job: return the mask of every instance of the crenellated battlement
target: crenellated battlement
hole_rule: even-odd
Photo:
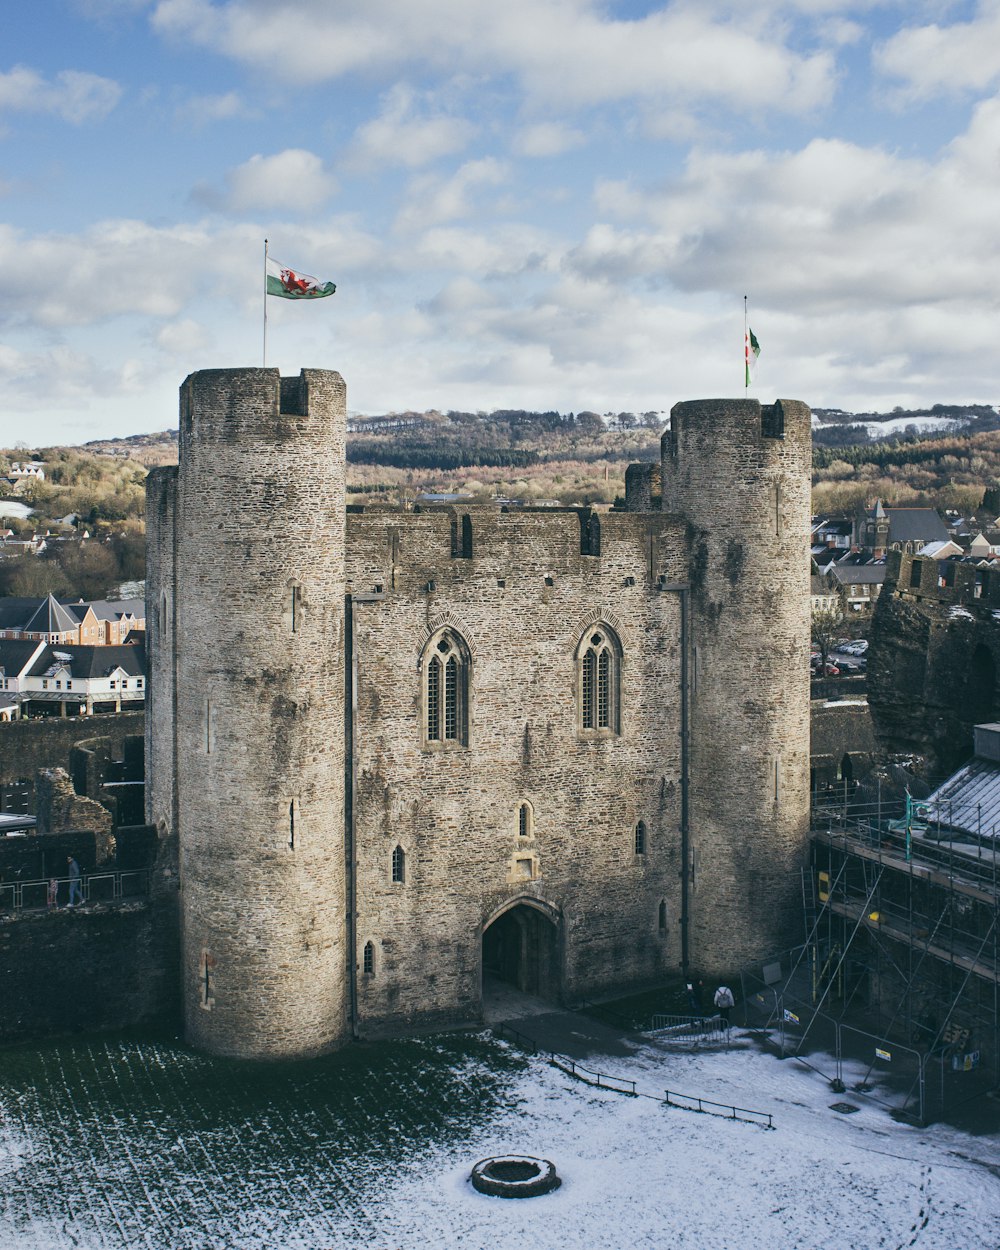
[[[263,441],[280,443],[318,434],[336,439],[338,419],[346,420],[346,388],[340,373],[303,368],[297,376],[282,377],[277,369],[267,368],[203,370],[190,375],[181,386],[179,456],[181,464],[195,445],[217,446],[229,444],[252,446]]]
[[[986,612],[1000,609],[1000,567],[982,567],[976,563],[950,559],[940,560],[932,556],[912,555],[891,550],[887,555],[884,593],[894,591],[906,598],[937,603],[944,607],[957,605]]]
[[[809,409],[794,401],[719,400],[677,405],[662,462],[629,470],[627,511],[490,506],[346,507],[346,392],[340,374],[312,369],[284,379],[272,368],[198,371],[182,384],[180,467],[152,474],[147,503],[151,653],[147,817],[178,847],[184,1013],[188,1040],[215,1053],[267,1059],[318,1054],[358,1037],[481,1021],[484,975],[567,1001],[659,981],[670,971],[724,973],[786,945],[808,830],[808,597]],[[739,784],[721,784],[724,765]]]

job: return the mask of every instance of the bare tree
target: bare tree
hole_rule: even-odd
[[[811,616],[811,632],[812,642],[819,648],[823,674],[825,675],[829,654],[837,642],[844,619],[842,609],[837,605],[829,607],[813,608]]]

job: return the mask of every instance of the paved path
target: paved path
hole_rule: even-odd
[[[552,1003],[520,992],[506,984],[489,980],[484,987],[484,1020],[490,1026],[507,1024],[528,1037],[540,1048],[581,1061],[600,1056],[627,1056],[634,1053],[640,1042],[625,1031],[614,1028],[585,1014],[556,1008]]]

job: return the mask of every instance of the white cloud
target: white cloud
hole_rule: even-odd
[[[155,334],[156,345],[172,356],[179,358],[192,357],[214,341],[214,336],[207,325],[191,318],[181,318],[162,325]]]
[[[487,231],[454,225],[433,227],[397,251],[397,263],[406,270],[449,272],[485,281],[543,272],[556,273],[565,244],[541,230],[517,221],[517,223],[501,223]]]
[[[193,190],[193,196],[197,201],[210,207],[237,213],[245,213],[260,210],[289,210],[295,212],[309,212],[320,207],[336,193],[337,182],[326,170],[320,158],[313,153],[300,149],[287,149],[282,152],[269,156],[257,154],[241,165],[227,171],[224,176],[225,190],[201,184]]]
[[[439,223],[469,216],[473,209],[475,192],[479,189],[503,184],[509,175],[507,166],[493,157],[465,162],[451,177],[440,178],[433,175],[422,175],[412,179],[402,196],[403,205],[396,219],[395,228],[404,233],[420,230]]]
[[[183,317],[187,307],[256,306],[262,285],[262,248],[265,231],[258,223],[222,226],[203,223],[160,227],[138,220],[106,220],[76,234],[33,234],[0,224],[0,321],[10,333],[62,332],[67,327],[96,327],[123,318],[133,327],[137,317],[172,323]],[[311,228],[275,222],[270,235],[281,260],[339,280],[344,272],[378,276],[386,265],[383,246],[347,216]],[[293,254],[278,250],[277,242],[295,239]],[[166,346],[174,332],[168,328],[160,344]]]
[[[499,6],[492,0],[346,0],[335,7],[320,7],[308,0],[231,0],[215,5],[206,0],[159,0],[153,16],[154,27],[168,37],[188,40],[295,82],[323,82],[354,72],[397,74],[405,64],[451,72],[456,63],[478,73],[515,76],[528,98],[558,102],[562,109],[628,99],[675,100],[690,108],[703,101],[797,113],[829,102],[836,82],[834,61],[826,50],[798,54],[782,41],[786,33],[780,21],[753,28],[744,10],[718,17],[698,6],[675,2],[634,20],[611,19],[597,0],[510,0]]]
[[[657,189],[640,189],[618,181],[600,185],[596,201],[602,216],[630,224],[596,223],[566,262],[569,268],[599,282],[641,280],[688,291],[755,292],[775,307],[793,307],[803,313],[843,306],[892,309],[959,298],[995,304],[1000,283],[995,260],[995,223],[1000,217],[1000,187],[995,176],[1000,142],[1000,100],[979,107],[969,130],[932,163],[832,140],[814,140],[797,152],[691,155],[683,176]]]
[[[514,134],[511,146],[516,155],[544,158],[559,155],[579,147],[586,143],[587,137],[583,131],[559,122],[540,122],[524,126]]]
[[[200,128],[215,122],[249,118],[256,115],[256,111],[250,108],[238,93],[233,91],[220,95],[202,95],[193,97],[179,104],[176,111],[177,119],[182,122]]]
[[[102,119],[115,108],[122,94],[122,88],[112,80],[90,73],[73,70],[59,71],[52,80],[46,80],[38,71],[20,64],[7,72],[0,72],[0,112],[23,112],[53,115],[73,124]]]
[[[404,84],[397,84],[383,97],[381,114],[358,128],[348,158],[356,166],[363,168],[379,165],[398,165],[415,168],[463,150],[475,135],[476,127],[466,119],[442,114],[419,116],[416,110],[417,101],[414,92]]]
[[[969,92],[979,92],[992,87],[1000,80],[1000,4],[995,0],[981,0],[975,18],[943,26],[936,23],[902,29],[875,49],[874,66],[883,74],[902,81],[896,98],[903,103],[940,95],[959,95]]]

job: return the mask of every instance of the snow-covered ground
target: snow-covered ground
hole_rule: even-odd
[[[59,1051],[8,1079],[0,1056],[0,1247],[30,1250],[148,1247],[157,1250],[339,1250],[362,1246],[386,1250],[489,1250],[689,1247],[693,1250],[900,1248],[927,1250],[995,1250],[1000,1243],[1000,1140],[943,1127],[907,1127],[849,1093],[837,1097],[817,1074],[740,1042],[727,1052],[670,1055],[650,1044],[599,1065],[653,1093],[665,1087],[774,1112],[775,1131],[598,1090],[486,1038],[402,1043],[406,1060],[391,1079],[387,1117],[370,1110],[366,1081],[386,1082],[376,1070],[391,1051],[374,1047],[350,1059],[353,1111],[333,1105],[325,1077],[341,1059],[300,1067],[282,1093],[233,1100],[234,1071],[250,1091],[262,1068],[213,1065],[184,1051],[104,1048],[87,1061],[119,1065],[98,1087],[50,1102],[50,1090],[76,1089],[81,1060]],[[467,1181],[477,1159],[512,1152],[552,1159],[564,1183],[546,1197],[513,1201],[479,1195]],[[185,1123],[177,1123],[169,1103],[174,1094],[191,1099]],[[836,1101],[854,1102],[861,1110],[845,1117],[829,1108]],[[441,1110],[427,1119],[423,1110],[437,1098]],[[433,1063],[446,1050],[446,1078]]]
[[[20,519],[25,519],[33,514],[33,509],[27,505],[13,500],[2,500],[0,503],[0,517],[10,517]]]
[[[897,435],[911,426],[922,434],[930,432],[943,433],[961,428],[962,422],[957,419],[930,415],[924,416],[905,416],[890,418],[883,421],[861,420],[845,420],[838,423],[823,421],[814,414],[811,423],[813,428],[830,428],[834,424],[857,426],[864,428],[871,439],[877,441]]]

